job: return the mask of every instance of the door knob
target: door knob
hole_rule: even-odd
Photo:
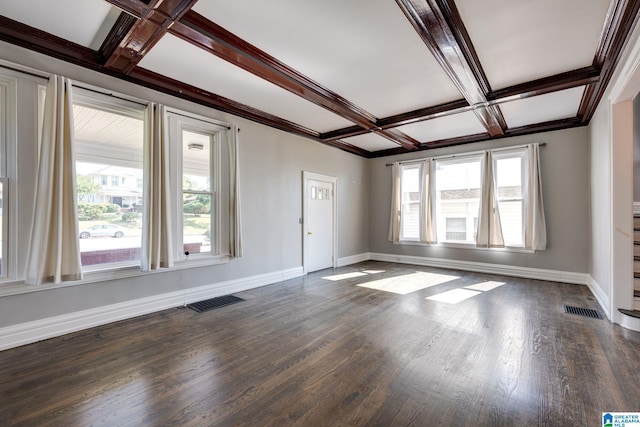
[[[312,232],[310,231],[307,232],[308,235],[312,235]]]

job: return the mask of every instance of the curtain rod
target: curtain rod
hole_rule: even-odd
[[[73,79],[73,87],[99,94],[104,95],[111,97],[140,105],[145,107],[149,104],[131,99],[119,96],[112,93],[82,85],[82,83],[78,83]],[[39,72],[36,70],[32,71],[10,66],[5,64],[0,63],[0,68],[7,69],[16,72],[34,77],[40,78],[48,80],[52,73]]]
[[[477,151],[450,155],[446,155],[434,157],[434,159],[452,158],[465,156],[483,153],[489,150],[480,150],[482,151]],[[519,146],[504,147],[495,149],[491,149],[491,151],[500,151],[527,147],[527,145],[517,145]],[[423,158],[421,159],[415,159],[398,162],[399,164],[415,162],[421,161],[427,158]],[[539,144],[540,147],[544,147],[548,145],[544,142]],[[384,166],[392,166],[394,163],[388,163]]]

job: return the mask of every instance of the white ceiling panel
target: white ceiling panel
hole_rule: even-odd
[[[273,0],[266,2],[247,0],[213,0],[196,2],[194,10],[324,86],[380,118],[461,98],[460,94],[441,68],[395,2],[387,0],[357,0],[353,1],[335,0]]]
[[[323,132],[352,125],[353,123],[331,112],[262,79],[174,36],[165,35],[142,60],[139,65],[150,70],[253,107],[304,126],[316,131]]]
[[[421,142],[427,142],[456,137],[471,134],[476,134],[486,132],[486,129],[483,127],[473,111],[469,111],[463,113],[446,116],[402,126],[396,129],[416,139]]]
[[[383,150],[391,148],[397,148],[399,145],[389,140],[374,133],[369,133],[361,135],[342,139],[342,141],[349,143],[360,148],[364,149],[368,151],[374,151]]]
[[[81,1],[73,0],[6,0],[0,2],[0,14],[14,20],[40,29],[57,36],[95,50],[99,49],[104,39],[120,14],[119,10],[103,0],[85,0]]]
[[[464,24],[472,40],[481,63],[494,90],[531,80],[591,65],[594,57],[609,5],[609,0],[470,0],[455,0]]]
[[[577,115],[578,108],[584,91],[584,86],[510,102],[500,105],[504,117],[509,127],[517,127],[537,123],[573,117]]]

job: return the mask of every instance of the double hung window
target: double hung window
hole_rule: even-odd
[[[503,247],[533,249],[545,248],[546,242],[546,228],[542,211],[538,209],[537,217],[527,217],[527,205],[542,207],[538,170],[538,148],[535,144],[531,145],[458,156],[443,157],[400,164],[399,184],[400,192],[398,202],[400,232],[397,241],[419,241],[423,243],[459,244],[483,247]],[[488,231],[494,240],[488,243],[479,236],[479,227],[483,227],[483,237]],[[535,234],[539,243],[525,242],[526,233]],[[530,195],[527,186],[536,184],[536,189]],[[481,226],[481,212],[491,212],[488,217],[486,213]],[[430,174],[423,171],[428,165],[432,165]],[[529,227],[527,222],[536,223],[536,227]],[[429,189],[423,189],[422,185],[429,185]],[[393,218],[390,227],[394,227]]]
[[[440,241],[445,242],[468,243],[474,243],[476,231],[474,227],[477,223],[478,213],[481,194],[481,158],[476,156],[468,158],[436,160],[435,188],[436,186],[436,213],[437,235]]]
[[[174,174],[178,191],[176,233],[179,251],[175,259],[182,259],[200,254],[217,255],[221,253],[221,231],[223,220],[221,205],[223,189],[221,185],[223,169],[221,158],[226,152],[225,145],[228,129],[225,125],[204,118],[188,117],[176,112],[168,112],[169,133],[175,152]]]
[[[519,149],[501,152],[497,152],[493,155],[496,178],[498,205],[500,216],[502,232],[505,246],[512,247],[522,247],[524,243],[524,191],[523,186],[525,169],[524,165],[524,161],[526,153],[524,149]]]
[[[142,189],[135,184],[143,178],[144,128],[144,106],[84,92],[76,88],[74,100],[74,146],[76,158],[76,186],[81,259],[83,268],[117,264],[139,264],[144,217],[142,216],[144,200]]]
[[[420,235],[420,185],[421,168],[420,164],[407,164],[401,166],[401,222],[400,227],[402,240],[418,240]]]

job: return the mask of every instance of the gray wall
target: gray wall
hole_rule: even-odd
[[[589,140],[588,127],[578,128],[471,144],[372,160],[370,167],[371,202],[370,213],[370,251],[377,253],[419,256],[508,265],[582,273],[588,273],[589,227]],[[533,142],[546,142],[547,146],[541,149],[541,167],[548,241],[548,250],[531,254],[523,253],[394,244],[386,240],[389,222],[391,183],[390,168],[384,165],[393,161],[436,156],[514,145],[526,144]]]
[[[4,43],[0,43],[1,58],[42,70],[62,74],[82,82],[164,104],[202,115],[230,122],[241,129],[239,146],[244,257],[222,265],[141,275],[137,277],[62,287],[8,296],[0,298],[0,327],[127,301],[139,298],[235,279],[294,268],[302,266],[302,226],[298,223],[302,213],[302,170],[338,177],[338,225],[339,231],[338,258],[368,252],[368,161],[360,157],[299,137],[105,76]]]

